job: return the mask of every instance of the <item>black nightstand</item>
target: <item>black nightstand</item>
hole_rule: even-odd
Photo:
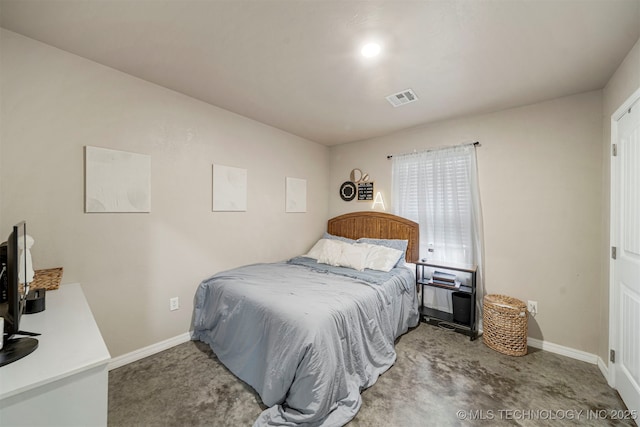
[[[420,312],[421,320],[427,323],[444,327],[469,336],[472,341],[476,339],[478,334],[478,328],[476,316],[476,266],[461,266],[449,265],[441,263],[424,261],[416,263],[416,284],[421,287],[421,295]],[[454,298],[469,299],[468,313],[457,313],[468,319],[467,322],[454,318],[454,314],[426,307],[424,303],[424,287],[431,287],[449,290],[458,293]],[[456,286],[455,282],[435,281],[431,276],[435,270],[453,275],[460,281],[460,285]]]

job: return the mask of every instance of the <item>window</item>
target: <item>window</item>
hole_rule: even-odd
[[[394,156],[393,175],[393,207],[396,214],[420,223],[420,256],[435,260],[469,264],[474,263],[473,215],[472,174],[476,170],[471,164],[475,159],[473,146],[462,146],[451,148],[404,155]]]
[[[401,155],[393,157],[393,209],[395,214],[418,222],[420,226],[420,257],[435,261],[460,264],[476,264],[478,268],[478,290],[481,291],[482,263],[482,223],[477,176],[475,145],[463,145],[448,148]]]

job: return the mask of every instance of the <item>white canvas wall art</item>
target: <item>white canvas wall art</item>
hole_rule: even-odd
[[[214,164],[213,167],[213,211],[247,211],[247,170],[245,169]]]
[[[306,193],[307,181],[304,179],[286,177],[286,212],[297,213],[307,212],[306,202],[307,197]]]
[[[89,213],[134,212],[150,212],[151,159],[149,155],[121,151],[96,147],[85,146],[85,212]]]

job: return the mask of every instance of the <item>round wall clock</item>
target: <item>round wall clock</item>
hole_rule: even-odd
[[[349,181],[345,181],[340,187],[340,195],[343,201],[350,201],[354,199],[356,195],[356,190],[357,192],[356,186],[353,182]]]

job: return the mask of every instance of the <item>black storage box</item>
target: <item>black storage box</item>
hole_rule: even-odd
[[[463,292],[452,292],[453,318],[454,322],[470,326],[471,310],[471,294]]]
[[[24,310],[24,314],[33,314],[41,312],[45,310],[46,289],[40,288],[38,289],[31,289],[27,295],[26,301],[26,305]]]

